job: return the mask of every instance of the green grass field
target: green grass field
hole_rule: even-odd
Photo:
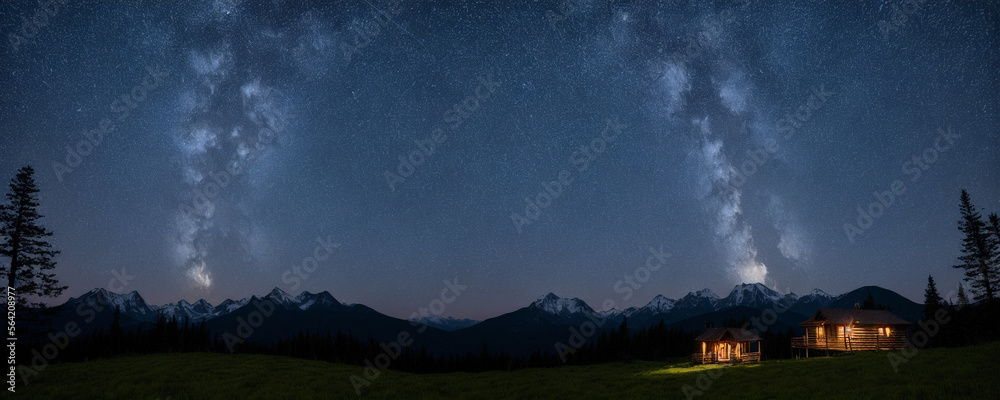
[[[673,363],[651,362],[616,363],[504,372],[429,374],[424,375],[387,371],[362,390],[361,398],[394,399],[468,398],[473,399],[528,399],[547,398],[570,399],[603,398],[685,398],[684,386],[704,392],[692,398],[789,399],[835,398],[854,399],[1000,399],[1000,376],[994,368],[1000,356],[1000,342],[968,348],[920,350],[909,362],[899,364],[899,372],[894,372],[886,352],[792,360],[766,361],[757,365],[732,367],[694,366],[680,360]],[[274,356],[184,353],[151,355],[51,365],[25,385],[19,380],[15,399],[295,399],[358,398],[350,380],[351,375],[363,376],[363,368],[338,364]]]

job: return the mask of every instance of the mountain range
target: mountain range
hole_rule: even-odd
[[[484,343],[512,354],[528,354],[537,350],[550,351],[556,342],[568,342],[572,327],[580,327],[589,320],[600,332],[616,328],[627,318],[630,329],[642,328],[661,323],[692,332],[700,332],[708,322],[720,327],[727,321],[760,318],[764,310],[773,309],[778,317],[768,328],[776,331],[799,330],[798,324],[823,307],[852,308],[870,295],[877,304],[884,304],[905,320],[916,321],[921,315],[924,307],[890,290],[875,286],[866,286],[834,297],[818,289],[800,297],[792,293],[782,294],[759,283],[736,285],[726,297],[721,298],[708,289],[691,292],[676,300],[658,295],[644,306],[597,311],[578,298],[565,298],[549,293],[520,309],[482,321],[429,315],[414,321],[390,317],[363,305],[342,303],[326,291],[317,293],[303,292],[294,296],[276,288],[264,295],[234,300],[228,299],[214,306],[203,299],[190,303],[184,300],[162,305],[150,305],[135,291],[121,295],[104,289],[95,289],[53,308],[56,316],[51,322],[54,328],[70,320],[77,321],[85,333],[108,328],[116,307],[120,312],[120,324],[123,328],[151,326],[159,315],[193,323],[204,322],[207,328],[219,334],[234,333],[241,323],[254,320],[252,313],[270,310],[265,320],[255,326],[249,340],[266,342],[280,339],[306,331],[350,334],[360,338],[391,341],[402,331],[419,331],[414,344],[439,353],[461,353],[480,350]],[[261,307],[265,299],[274,307]]]

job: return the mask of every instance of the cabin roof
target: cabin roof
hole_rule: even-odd
[[[709,328],[702,334],[695,338],[696,341],[710,342],[727,341],[758,341],[762,340],[759,336],[747,330],[739,328],[714,328]]]
[[[876,325],[907,325],[911,324],[889,311],[885,310],[840,309],[838,308],[820,308],[811,318],[799,324],[802,326],[815,326],[828,324],[839,325],[869,324]]]

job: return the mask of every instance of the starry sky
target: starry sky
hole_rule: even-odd
[[[817,287],[835,295],[865,285],[880,285],[920,302],[928,273],[946,294],[959,283],[958,197],[963,187],[986,212],[1000,212],[1000,48],[996,2],[816,2],[392,1],[380,0],[327,2],[214,0],[181,2],[135,1],[5,1],[0,7],[2,58],[0,88],[0,170],[7,181],[26,163],[36,168],[45,226],[56,233],[50,240],[59,251],[57,275],[69,288],[56,304],[96,287],[139,291],[149,303],[242,298],[278,287],[290,293],[328,290],[341,302],[362,303],[391,316],[405,317],[439,297],[447,282],[468,286],[442,314],[482,319],[520,308],[548,292],[583,299],[596,308],[609,299],[619,308],[643,305],[659,293],[672,298],[706,287],[723,296],[740,282],[761,282],[780,291],[804,294]]]

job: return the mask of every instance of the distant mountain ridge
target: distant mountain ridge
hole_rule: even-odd
[[[659,294],[642,307],[630,307],[622,311],[613,309],[596,311],[580,298],[565,298],[549,293],[533,301],[529,306],[544,312],[556,319],[580,319],[575,317],[611,318],[634,317],[638,318],[669,315],[671,320],[737,307],[765,309],[784,301],[794,311],[800,314],[809,314],[816,309],[824,307],[852,308],[856,302],[864,302],[869,292],[885,297],[885,301],[876,301],[887,305],[903,314],[912,314],[914,305],[921,306],[890,290],[875,286],[867,286],[834,297],[819,289],[815,289],[801,298],[793,293],[782,294],[759,283],[736,285],[725,298],[721,298],[708,288],[688,293],[676,301]],[[81,303],[102,301],[121,308],[123,314],[140,321],[154,321],[158,313],[168,318],[188,319],[192,322],[200,322],[228,314],[253,302],[266,299],[283,308],[295,308],[306,310],[316,306],[326,307],[345,304],[339,302],[327,291],[312,293],[305,291],[294,297],[277,287],[261,297],[253,296],[237,300],[227,299],[215,306],[203,299],[190,303],[184,300],[158,306],[149,304],[135,291],[124,294],[118,294],[98,287],[76,298],[71,298],[63,305],[76,306]],[[418,320],[432,326],[441,326],[450,330],[465,328],[479,321],[439,316],[428,316]]]
[[[453,331],[469,327],[480,322],[481,321],[470,319],[458,319],[451,317],[443,317],[431,315],[417,319],[412,319],[408,320],[422,323],[432,327],[447,331]]]
[[[136,290],[125,294],[118,294],[102,288],[95,288],[77,298],[72,297],[62,306],[71,308],[88,307],[93,304],[108,304],[120,308],[121,312],[129,316],[138,320],[147,320],[151,321],[155,320],[158,307],[150,307]]]
[[[256,295],[237,300],[227,299],[214,306],[203,299],[190,303],[184,300],[158,306],[149,304],[135,291],[120,295],[104,289],[94,289],[57,307],[62,318],[81,320],[81,309],[98,321],[86,329],[106,328],[116,307],[121,310],[123,327],[150,325],[159,315],[193,323],[203,322],[216,333],[230,332],[258,308],[260,302],[266,300],[273,304],[274,310],[268,324],[254,330],[253,340],[270,341],[307,331],[313,332],[348,333],[360,337],[389,340],[403,330],[412,330],[424,324],[429,328],[420,338],[420,345],[443,352],[461,353],[480,350],[483,344],[516,354],[550,350],[553,343],[567,340],[569,329],[590,322],[600,331],[617,328],[626,317],[631,328],[642,328],[664,322],[669,326],[689,331],[700,331],[706,322],[715,323],[757,317],[766,309],[784,310],[772,328],[781,330],[798,329],[798,324],[823,307],[851,308],[871,295],[877,304],[883,304],[905,319],[913,321],[920,317],[923,307],[890,290],[875,286],[866,286],[834,297],[817,288],[801,298],[793,293],[782,294],[759,283],[736,285],[724,298],[707,289],[690,292],[676,301],[658,294],[644,306],[596,311],[580,298],[566,298],[549,293],[514,311],[481,321],[440,316],[427,316],[415,321],[393,318],[361,304],[347,305],[337,300],[327,291],[312,293],[305,291],[293,296],[276,287],[262,297]],[[96,303],[110,307],[92,307]]]

